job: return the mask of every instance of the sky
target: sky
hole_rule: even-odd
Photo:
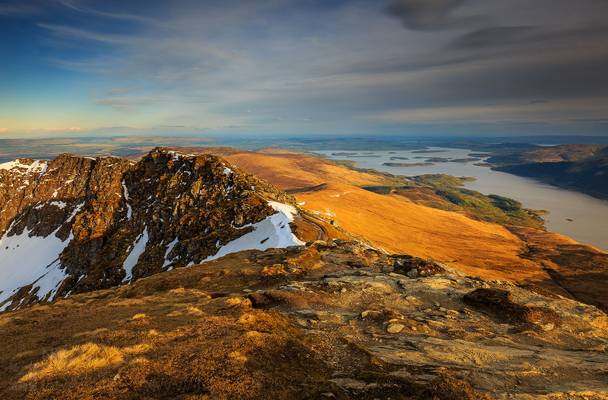
[[[278,134],[453,135],[608,135],[608,0],[593,0],[233,0],[0,0],[0,137],[142,134],[274,135]]]

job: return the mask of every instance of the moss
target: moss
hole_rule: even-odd
[[[441,174],[429,174],[414,177],[408,180],[404,180],[401,185],[369,186],[363,188],[381,194],[396,194],[407,198],[419,204],[448,211],[460,211],[475,219],[506,225],[543,228],[544,224],[539,212],[523,208],[520,202],[506,197],[495,195],[486,195],[463,187],[464,183],[475,180],[474,178],[466,177],[458,177]]]

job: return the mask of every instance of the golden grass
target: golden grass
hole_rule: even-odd
[[[200,308],[189,305],[186,310],[187,312],[187,314],[195,316],[200,316],[204,314],[204,313]]]
[[[478,275],[491,279],[509,279],[513,273],[525,274],[528,279],[538,271],[535,264],[520,257],[524,244],[522,240],[500,225],[473,220],[462,214],[432,208],[416,204],[399,196],[385,196],[348,185],[335,185],[327,185],[324,190],[299,194],[298,201],[304,201],[306,209],[316,212],[333,220],[344,229],[368,240],[375,245],[391,253],[403,253],[436,260],[456,266],[467,273]]]
[[[246,171],[270,182],[282,189],[298,189],[330,182],[358,185],[377,185],[384,184],[386,180],[381,176],[352,170],[329,162],[320,158],[304,154],[274,149],[275,150],[266,153],[240,152],[225,155],[224,157],[238,167]]]
[[[63,375],[77,375],[91,371],[111,366],[115,366],[124,363],[124,353],[119,348],[112,346],[108,346],[91,343],[85,343],[85,344],[74,346],[69,349],[60,350],[50,355],[44,360],[33,365],[29,372],[20,378],[20,382],[25,382]]]
[[[264,152],[232,151],[220,154],[245,171],[259,176],[284,189],[300,189],[322,184],[327,186],[296,194],[301,207],[335,223],[349,232],[389,252],[409,254],[425,258],[431,258],[453,265],[468,274],[480,276],[487,279],[541,280],[545,275],[538,263],[523,258],[519,255],[525,251],[525,242],[501,225],[474,220],[460,213],[441,210],[417,204],[403,197],[380,195],[360,188],[361,185],[382,184],[384,177],[354,170],[309,155],[276,149]]]
[[[19,379],[20,382],[26,382],[33,381],[60,376],[71,376],[83,374],[96,370],[108,367],[116,366],[124,363],[126,355],[138,355],[149,351],[153,348],[148,344],[138,344],[121,348],[113,346],[107,346],[89,342],[84,344],[74,346],[68,349],[59,350],[51,354],[44,360],[36,363],[31,367],[29,372]]]
[[[138,344],[121,348],[121,350],[124,354],[128,354],[131,355],[144,353],[149,351],[152,349],[151,345],[144,343],[140,343],[142,344]]]

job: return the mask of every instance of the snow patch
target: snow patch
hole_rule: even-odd
[[[81,211],[84,206],[84,202],[81,202],[75,207],[70,215],[66,221],[66,223],[67,223],[71,222],[76,215]]]
[[[167,267],[172,262],[173,258],[169,259],[169,255],[175,246],[178,242],[179,241],[177,237],[170,243],[169,243],[167,247],[165,252],[164,259],[165,260],[162,267],[163,268]]]
[[[132,278],[132,271],[135,266],[138,262],[140,257],[144,252],[149,238],[148,235],[147,225],[142,233],[136,239],[129,254],[125,260],[123,264],[123,268],[125,269],[126,273],[125,277],[122,282],[130,281]]]
[[[123,195],[123,196],[125,199],[126,204],[127,208],[127,219],[130,220],[131,220],[132,216],[132,208],[130,204],[128,203],[130,199],[129,195],[128,190],[124,181],[122,181]]]
[[[242,227],[254,227],[252,231],[220,247],[217,253],[204,259],[202,262],[212,261],[229,254],[245,250],[265,250],[271,248],[282,248],[305,244],[296,237],[291,230],[289,223],[293,221],[297,211],[293,206],[286,204],[271,201],[268,204],[277,212],[261,221],[254,224],[249,224]]]
[[[0,170],[4,170],[17,171],[23,174],[32,173],[37,173],[41,174],[45,173],[48,167],[48,162],[46,161],[36,160],[29,164],[22,163],[20,159],[16,159],[16,160],[0,164]]]
[[[195,157],[195,155],[193,154],[185,154],[177,151],[171,150],[166,152],[170,155],[174,161],[181,159],[179,158],[188,158]]]
[[[43,208],[46,204],[50,205],[63,209],[66,207],[66,203],[62,201],[52,201],[49,203],[43,203],[39,204],[33,208],[38,210]]]
[[[57,207],[61,209],[64,209],[66,207],[66,203],[62,201],[53,201],[50,203],[49,204]]]
[[[66,276],[59,261],[59,256],[72,239],[71,235],[65,242],[55,236],[56,231],[45,237],[37,236],[30,236],[30,231],[26,228],[21,234],[10,236],[4,235],[0,240],[0,305],[22,287],[33,284],[33,289],[38,288],[36,295],[38,299],[42,300],[48,296],[49,301],[53,299],[58,288]],[[0,307],[0,311],[6,309],[10,303]]]

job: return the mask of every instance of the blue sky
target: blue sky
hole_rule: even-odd
[[[358,134],[453,135],[608,134],[608,2],[601,0],[402,0],[352,1],[336,0],[178,1],[0,0],[0,137],[130,134]]]

